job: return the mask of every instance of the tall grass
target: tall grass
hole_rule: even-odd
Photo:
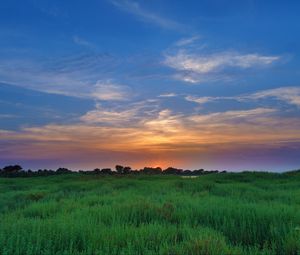
[[[52,254],[146,254],[266,254],[300,254],[300,175],[256,173],[244,173],[240,174],[214,174],[192,179],[183,179],[177,176],[88,176],[79,174],[30,178],[0,179],[0,254]]]

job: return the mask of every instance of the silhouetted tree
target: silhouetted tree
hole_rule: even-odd
[[[165,174],[181,174],[182,170],[183,169],[172,168],[174,167],[169,167],[162,172]]]
[[[184,170],[182,174],[185,175],[192,175],[193,172],[190,170]]]
[[[117,172],[117,173],[122,174],[124,169],[124,167],[120,165],[116,165],[115,168]]]
[[[102,174],[112,174],[112,170],[109,168],[103,168],[101,171]]]
[[[143,173],[148,174],[160,174],[162,173],[162,169],[159,167],[154,168],[152,167],[144,167],[144,169],[142,171]]]
[[[204,170],[202,169],[197,169],[199,170],[194,170],[193,173],[195,175],[200,175],[204,174]]]
[[[98,168],[97,168],[93,170],[93,173],[98,174],[100,174],[101,170]]]
[[[123,174],[129,174],[131,171],[131,167],[127,166],[123,168]]]
[[[116,165],[115,167],[117,174],[142,174],[140,173],[149,174],[165,174],[188,175],[199,175],[219,173],[226,173],[226,171],[222,171],[214,170],[206,171],[203,169],[199,169],[191,171],[192,170],[186,170],[178,169],[173,167],[169,167],[162,171],[161,167],[152,168],[154,167],[145,167],[139,170],[133,170],[128,166],[125,167],[121,165]],[[56,171],[48,169],[40,169],[37,171],[28,170],[26,171],[22,171],[22,167],[19,165],[10,165],[0,169],[0,176],[5,177],[20,177],[41,176],[45,176],[59,174],[74,173],[78,173],[66,168],[58,168]],[[79,170],[79,173],[88,175],[91,174],[112,174],[116,173],[109,168],[104,168],[101,170],[98,168],[89,171]],[[298,171],[293,171],[296,172]]]
[[[22,169],[23,168],[19,165],[8,165],[10,166],[6,166],[3,168],[3,172],[8,173],[16,173],[21,171]]]
[[[56,171],[56,173],[61,174],[68,173],[72,172],[72,171],[66,168],[58,168]]]

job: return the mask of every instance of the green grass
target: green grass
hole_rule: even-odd
[[[300,173],[288,174],[248,173],[228,174],[212,174],[193,179],[183,179],[178,176],[107,176],[75,174],[45,177],[0,179],[0,254],[24,255],[29,254],[110,254],[146,255],[151,254],[239,254],[300,254]]]

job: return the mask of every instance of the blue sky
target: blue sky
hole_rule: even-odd
[[[175,166],[186,168],[233,169],[284,170],[300,167],[300,121],[299,117],[300,97],[300,56],[300,20],[299,15],[300,5],[299,1],[227,1],[223,0],[197,1],[133,1],[129,0],[65,1],[11,0],[1,2],[0,14],[0,164],[20,163],[29,168],[68,166],[76,169],[112,166],[117,163],[128,164],[138,168],[147,165]]]

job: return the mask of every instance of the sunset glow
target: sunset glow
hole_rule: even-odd
[[[300,168],[300,107],[299,14],[290,7],[290,15],[285,15],[285,3],[269,5],[255,0],[251,5],[246,1],[231,1],[217,6],[208,1],[192,1],[190,5],[183,6],[181,1],[154,1],[108,0],[85,3],[78,1],[73,5],[72,1],[23,1],[17,4],[6,1],[0,11],[0,164],[21,164],[26,168],[38,169],[42,167],[55,168],[62,166],[77,169],[92,169],[98,167],[112,167],[116,164],[128,165],[134,168],[148,166],[173,167],[197,169],[266,170],[279,171]],[[285,18],[277,19],[282,14]],[[251,30],[256,27],[256,34]]]

